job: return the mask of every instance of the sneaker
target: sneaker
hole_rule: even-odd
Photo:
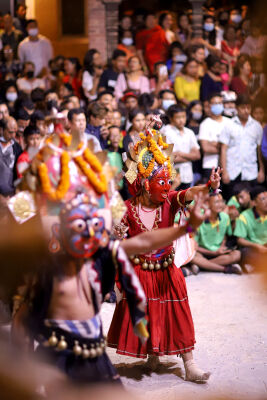
[[[253,272],[255,268],[251,265],[249,264],[244,264],[243,266],[243,270],[245,273],[249,273],[248,274]]]
[[[200,269],[196,264],[191,264],[191,270],[194,275],[197,275],[199,273]]]
[[[238,264],[232,264],[225,266],[225,268],[224,273],[229,274],[236,274],[241,275],[242,273],[242,269],[240,265]]]

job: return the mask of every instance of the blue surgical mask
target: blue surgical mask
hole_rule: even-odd
[[[204,23],[204,30],[208,32],[210,32],[214,30],[214,24],[212,23]]]
[[[199,121],[202,117],[203,113],[202,115],[202,112],[196,111],[194,112],[192,112],[192,119],[196,121]]]
[[[167,111],[167,110],[170,106],[175,104],[175,100],[167,99],[163,99],[162,102],[162,106],[165,111]]]
[[[224,107],[222,103],[218,103],[220,104],[212,104],[210,108],[211,108],[212,115],[213,114],[217,116],[221,115],[223,113],[224,109]]]
[[[242,16],[238,14],[234,14],[236,15],[233,15],[230,17],[231,21],[237,24],[239,24],[242,20]]]

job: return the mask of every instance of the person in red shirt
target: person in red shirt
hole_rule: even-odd
[[[28,151],[30,147],[33,148],[39,148],[41,141],[42,137],[41,136],[40,131],[36,126],[30,125],[25,129],[25,130],[23,134],[24,136],[24,140],[26,145],[26,149],[22,152],[18,158],[16,165],[17,174],[18,178],[22,178],[23,174],[23,173],[29,166],[31,162]]]
[[[65,75],[63,78],[63,83],[69,83],[72,87],[74,94],[80,98],[81,98],[81,88],[82,84],[80,72],[81,68],[78,58],[74,57],[70,57],[64,60],[64,69]]]
[[[157,25],[157,20],[154,14],[150,13],[146,16],[145,22],[146,28],[136,34],[136,43],[137,53],[142,61],[142,65],[144,69],[148,68],[151,75],[153,74],[153,68],[155,63],[161,61],[166,62],[167,60],[168,50],[169,44],[166,38],[165,32],[161,26]]]

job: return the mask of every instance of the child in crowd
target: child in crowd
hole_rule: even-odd
[[[197,251],[192,261],[192,264],[197,266],[204,270],[222,272],[229,274],[242,274],[242,269],[238,263],[241,256],[240,251],[226,247],[226,242],[227,236],[231,236],[232,234],[230,219],[228,215],[222,211],[223,207],[223,203],[221,194],[211,194],[208,203],[209,203],[210,215],[208,219],[202,223],[197,232],[195,239],[198,245]]]
[[[37,149],[39,148],[41,141],[41,136],[40,131],[37,127],[33,125],[29,125],[25,130],[23,134],[24,136],[24,141],[26,145],[25,149],[18,158],[16,165],[17,173],[18,178],[22,178],[22,173],[29,167],[30,163],[29,150],[30,148]]]
[[[115,182],[117,185],[117,190],[121,190],[123,186],[122,173],[123,164],[122,157],[123,150],[120,146],[122,139],[122,135],[119,127],[113,125],[109,127],[109,141],[110,143],[108,151],[108,156],[110,165],[116,169],[115,176],[114,175]]]
[[[193,176],[192,161],[200,159],[200,154],[199,147],[197,140],[193,131],[185,127],[187,117],[185,109],[181,108],[177,105],[173,105],[168,109],[167,113],[171,123],[162,129],[162,133],[166,135],[166,143],[174,145],[173,150],[175,169],[180,172],[181,182],[179,189],[185,189],[191,186],[193,181]]]

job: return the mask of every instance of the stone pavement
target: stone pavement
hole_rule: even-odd
[[[145,361],[138,359],[117,355],[114,349],[108,349],[109,356],[121,375],[126,389],[139,397],[164,400],[183,398],[203,398],[228,395],[234,398],[267,398],[267,293],[261,285],[261,276],[256,274],[239,276],[205,272],[187,278],[188,293],[196,331],[196,345],[194,354],[197,362],[201,367],[212,372],[212,376],[207,384],[197,384],[184,381],[182,360],[179,358],[166,356],[161,358],[162,364],[156,372],[150,372],[143,367]],[[104,303],[101,312],[105,333],[107,332],[112,316],[114,308],[113,304]]]

